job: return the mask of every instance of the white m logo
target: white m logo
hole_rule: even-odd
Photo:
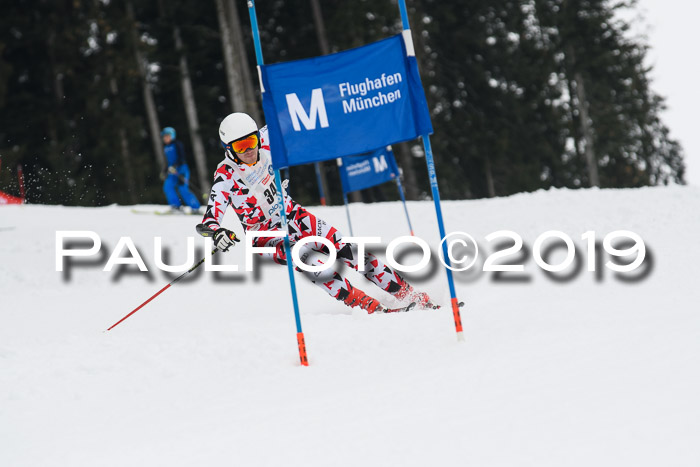
[[[300,118],[306,130],[312,130],[316,129],[316,124],[317,116],[320,123],[321,128],[325,128],[329,126],[324,100],[321,88],[312,89],[310,108],[308,116],[299,99],[296,93],[286,94],[286,99],[293,126],[295,131],[301,131],[299,120]]]
[[[381,158],[373,157],[372,159],[375,173],[377,173],[382,172],[388,168],[388,165],[385,159],[384,155],[383,155],[379,157]]]

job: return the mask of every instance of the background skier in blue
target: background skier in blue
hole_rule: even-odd
[[[164,175],[164,179],[163,190],[165,194],[172,211],[180,211],[183,203],[190,207],[194,211],[200,210],[200,203],[196,195],[193,194],[189,187],[190,171],[185,159],[185,151],[184,146],[181,141],[176,140],[176,130],[171,127],[167,127],[162,130],[161,135],[163,139],[165,156],[168,164],[167,171]]]

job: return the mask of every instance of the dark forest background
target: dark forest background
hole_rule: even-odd
[[[241,0],[116,1],[98,0],[1,1],[0,31],[0,190],[18,195],[17,166],[23,165],[28,202],[82,205],[165,203],[159,176],[162,166],[158,130],[172,125],[187,148],[193,183],[206,189],[215,166],[223,158],[217,131],[220,120],[233,110],[261,114],[257,75],[246,2]],[[684,167],[681,149],[659,117],[665,101],[652,90],[644,37],[634,37],[615,10],[635,8],[634,1],[574,0],[407,0],[417,56],[435,130],[432,141],[441,193],[445,199],[481,198],[554,187],[623,187],[683,183]],[[258,0],[256,4],[266,64],[310,57],[366,44],[402,31],[396,0]],[[420,141],[394,145],[409,199],[424,199],[430,191]],[[319,201],[314,167],[291,168],[290,192],[299,202],[313,204]],[[322,164],[332,204],[342,203],[335,163]],[[364,200],[398,198],[393,185],[364,193]]]

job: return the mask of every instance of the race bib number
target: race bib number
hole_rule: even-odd
[[[235,167],[245,185],[250,189],[250,194],[256,198],[258,207],[262,210],[267,219],[272,218],[274,213],[278,212],[281,208],[277,202],[277,190],[275,184],[274,172],[269,151],[260,148],[259,155],[260,159],[258,163],[251,167]]]

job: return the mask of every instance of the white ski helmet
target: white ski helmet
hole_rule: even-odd
[[[222,145],[226,146],[227,144],[256,132],[258,131],[258,127],[256,123],[248,114],[238,112],[229,114],[221,123],[219,129],[220,138]]]

